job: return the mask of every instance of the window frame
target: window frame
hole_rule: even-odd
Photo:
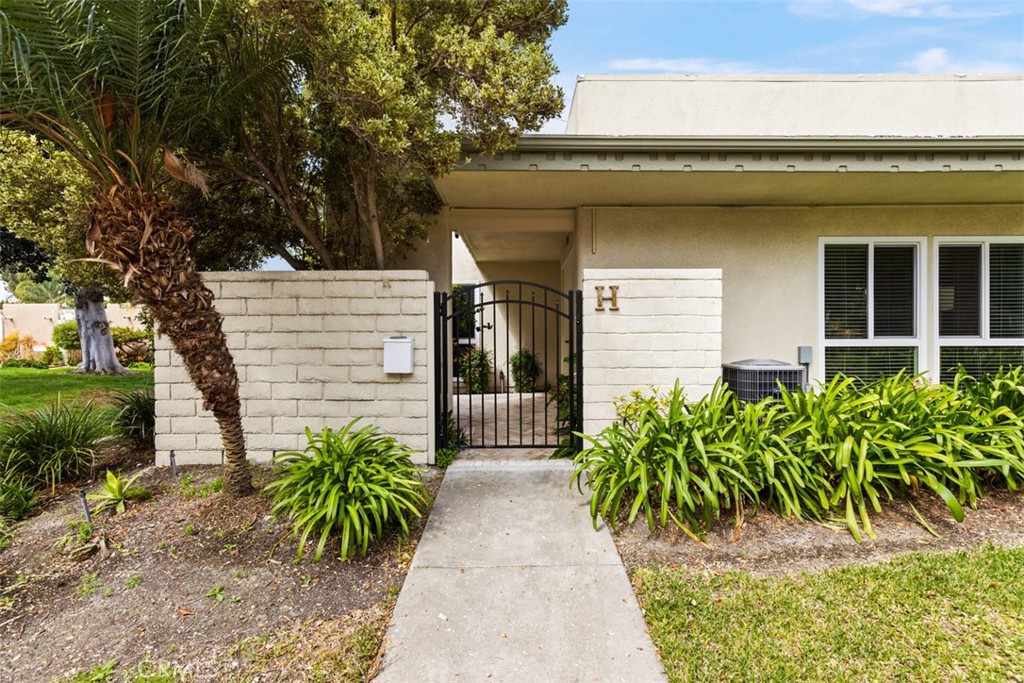
[[[917,373],[926,370],[928,358],[925,354],[925,343],[928,338],[925,325],[928,306],[926,282],[927,264],[927,238],[918,236],[867,236],[823,236],[818,239],[817,297],[818,355],[821,361],[815,364],[814,380],[823,382],[826,375],[826,349],[830,347],[862,347],[866,348],[909,347],[916,348]],[[868,262],[867,281],[868,285],[867,316],[868,337],[862,339],[852,339],[846,338],[828,339],[825,333],[825,247],[834,244],[868,244]],[[874,337],[874,245],[903,245],[916,247],[916,271],[914,281],[914,298],[915,308],[914,323],[915,335],[906,337]]]
[[[1024,237],[1016,236],[960,235],[962,236],[937,236],[933,238],[932,255],[934,266],[931,276],[931,285],[933,292],[930,308],[934,323],[932,327],[932,349],[930,366],[935,368],[936,378],[941,370],[941,347],[975,346],[984,347],[1011,347],[1024,346],[1024,337],[991,338],[990,333],[991,321],[990,317],[991,303],[990,245],[1003,243],[1024,244]],[[940,247],[945,245],[972,246],[981,246],[980,291],[980,335],[972,336],[941,336],[939,327],[940,306],[939,275],[939,257]]]

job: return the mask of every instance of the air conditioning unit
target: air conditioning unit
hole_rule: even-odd
[[[723,380],[741,401],[758,401],[768,397],[777,397],[780,393],[778,386],[780,383],[791,391],[799,390],[804,384],[804,368],[776,360],[768,359],[748,359],[722,365]]]

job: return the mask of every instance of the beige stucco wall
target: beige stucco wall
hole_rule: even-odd
[[[29,335],[34,339],[39,350],[51,344],[54,325],[67,320],[74,320],[74,308],[57,304],[40,304],[6,303],[2,309],[2,327],[0,333],[4,336],[16,332],[22,335]],[[115,304],[107,304],[106,309],[109,324],[113,326],[139,328],[142,326],[136,318],[140,311],[138,307]]]
[[[429,279],[434,283],[436,291],[446,291],[452,280],[452,267],[451,230],[449,224],[450,210],[445,206],[433,220],[424,239],[416,241],[412,250],[396,261],[394,270],[422,270],[427,272]]]
[[[823,377],[823,350],[819,343],[819,237],[844,236],[925,238],[927,271],[922,283],[926,300],[924,369],[935,362],[929,340],[933,338],[934,240],[935,236],[975,235],[982,236],[1024,236],[1024,206],[1007,206],[836,207],[812,208],[595,208],[582,210],[576,236],[581,282],[587,268],[720,268],[722,272],[722,361],[728,362],[750,358],[774,358],[795,364],[798,345],[814,346],[811,378]]]
[[[900,136],[913,137],[1024,136],[1024,75],[1003,76],[895,75],[760,75],[710,76],[662,75],[650,76],[596,75],[579,77],[567,123],[567,135],[654,136]]]
[[[714,268],[688,269],[651,267],[639,269],[613,268],[588,268],[583,271],[584,383],[584,433],[595,434],[616,418],[613,401],[637,388],[657,387],[667,391],[678,378],[688,397],[697,398],[706,394],[720,375],[722,335],[722,271]],[[602,286],[604,297],[610,296],[610,286],[618,286],[618,310],[611,310],[611,302],[605,301],[603,310],[597,310],[597,286]]]
[[[203,277],[217,298],[215,307],[224,317],[224,330],[239,373],[243,420],[250,457],[261,462],[271,458],[273,450],[293,450],[305,446],[305,427],[318,431],[324,427],[340,428],[359,415],[378,425],[382,431],[423,452],[414,459],[422,463],[432,459],[433,431],[433,384],[431,316],[427,315],[434,288],[424,271],[321,271],[303,272],[208,273]],[[157,419],[156,464],[167,465],[173,448],[178,463],[220,463],[221,439],[214,418],[203,406],[181,363],[165,336],[157,338],[155,382]],[[383,339],[398,335],[414,338],[414,373],[409,376],[383,373]]]

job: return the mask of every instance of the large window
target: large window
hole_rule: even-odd
[[[1024,364],[1024,240],[966,240],[938,239],[937,244],[938,261],[937,314],[940,378],[947,382],[961,363],[972,374],[994,372],[1001,367]]]
[[[827,241],[822,244],[823,290],[823,334],[825,350],[825,380],[830,380],[839,372],[867,380],[904,370],[913,373],[917,372],[920,348],[920,261],[922,250],[920,241]]]

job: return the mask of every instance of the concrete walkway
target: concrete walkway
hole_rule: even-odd
[[[569,488],[570,464],[564,461],[536,460],[457,462],[449,468],[397,602],[387,636],[384,666],[376,681],[394,683],[471,681],[541,683],[598,682],[660,683],[666,681],[611,536],[603,526],[595,533],[590,520],[586,497]]]

